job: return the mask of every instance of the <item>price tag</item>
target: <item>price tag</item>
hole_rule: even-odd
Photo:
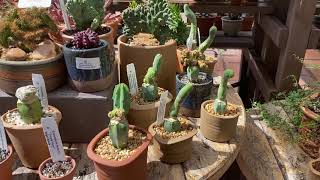
[[[133,96],[137,94],[138,92],[138,86],[137,82],[136,73],[135,67],[133,63],[127,65],[127,73],[129,84],[130,90],[130,94]]]
[[[6,150],[7,152],[8,148],[6,137],[5,130],[1,119],[0,121],[0,150]]]
[[[76,68],[79,69],[85,70],[100,69],[101,67],[101,62],[99,57],[93,58],[84,58],[76,57]]]
[[[200,29],[199,28],[197,29],[198,33],[198,41],[199,45],[198,43],[199,47],[201,44],[201,38]]]
[[[33,85],[37,88],[38,92],[37,94],[41,101],[41,104],[44,109],[48,109],[48,101],[46,89],[44,80],[42,75],[40,74],[32,74],[32,77]]]
[[[61,138],[56,121],[55,120],[53,117],[44,117],[46,118],[41,118],[41,122],[43,129],[45,137],[48,147],[51,157],[54,163],[55,162],[60,161],[64,161],[65,159],[65,155]]]
[[[19,0],[18,3],[18,8],[30,8],[34,7],[43,8],[47,8],[51,6],[51,0]]]
[[[166,107],[166,103],[168,96],[168,91],[166,91],[162,93],[160,97],[160,104],[158,108],[157,116],[157,120],[156,121],[158,125],[161,125],[162,124],[164,120]]]

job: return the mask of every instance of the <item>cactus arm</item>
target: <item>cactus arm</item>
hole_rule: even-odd
[[[172,105],[170,113],[170,117],[177,119],[175,118],[177,118],[180,107],[180,105],[182,102],[193,89],[193,84],[191,83],[189,83],[185,85],[179,92],[175,100],[173,105]]]
[[[189,36],[187,40],[187,42],[192,41],[194,47],[195,43],[196,45],[197,29],[197,20],[195,15],[191,9],[190,9],[188,4],[185,4],[184,7],[184,13],[186,17],[187,17],[191,24],[191,26]]]
[[[198,79],[199,71],[200,71],[198,66],[188,66],[187,69],[187,76],[189,80],[189,82],[196,82]]]
[[[128,87],[126,84],[122,83],[121,83],[117,85],[116,85],[114,89],[112,97],[113,101],[113,110],[114,110],[118,109],[123,110],[124,114],[127,114],[129,110],[130,106],[129,88]]]
[[[201,53],[205,53],[204,52],[213,42],[214,41],[217,30],[217,29],[214,25],[210,28],[209,33],[209,35],[207,39],[202,43],[198,46],[200,47],[198,48]]]
[[[159,71],[163,60],[163,58],[162,54],[157,54],[154,59],[153,64],[153,66],[152,66],[156,73],[157,75]]]
[[[129,126],[127,121],[125,120],[116,120],[112,119],[110,122],[109,127],[109,135],[111,139],[112,143],[113,146],[119,149],[122,149],[126,147],[127,145],[128,138],[128,134]]]

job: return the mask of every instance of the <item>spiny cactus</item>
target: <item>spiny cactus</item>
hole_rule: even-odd
[[[177,119],[179,110],[180,109],[180,105],[187,96],[193,89],[193,85],[192,83],[188,83],[180,90],[171,108],[170,114],[170,118],[169,119],[165,119],[164,124],[164,129],[168,132],[176,132],[180,130],[181,129],[181,125],[179,120]]]
[[[75,34],[74,35],[74,39],[72,40],[72,44],[74,48],[79,49],[89,49],[99,47],[100,40],[97,33],[88,28],[87,30],[79,32]]]
[[[184,7],[184,13],[187,18],[190,22],[191,23],[191,27],[188,39],[187,40],[187,45],[190,42],[192,42],[192,49],[190,50],[193,50],[197,43],[197,21],[196,16],[192,10],[190,9],[188,4],[185,4]]]
[[[129,89],[127,85],[123,83],[119,83],[121,84],[116,85],[114,89],[112,98],[113,100],[113,109],[112,111],[108,113],[109,119],[110,117],[109,130],[109,135],[111,139],[113,146],[121,149],[126,147],[127,146],[128,138],[128,133],[129,127],[128,122],[125,116],[128,112],[130,107],[130,104]]]
[[[27,124],[38,123],[39,123],[42,115],[42,109],[40,100],[36,94],[37,90],[34,86],[31,85],[18,88],[15,95],[18,99],[17,104],[17,108],[22,120]]]
[[[228,69],[224,71],[224,74],[221,80],[218,90],[217,98],[214,100],[213,111],[219,114],[224,114],[226,109],[227,103],[226,99],[227,87],[228,80],[234,76],[234,74],[233,70],[229,69]]]
[[[148,70],[143,80],[142,89],[142,96],[144,100],[148,102],[152,102],[156,100],[159,97],[158,92],[158,86],[156,80],[157,75],[158,73],[163,59],[161,54],[157,54],[154,59],[152,67],[148,68]]]

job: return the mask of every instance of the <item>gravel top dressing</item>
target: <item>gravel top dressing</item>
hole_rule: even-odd
[[[72,163],[70,159],[69,159],[65,161],[61,161],[53,163],[52,161],[48,162],[43,166],[45,167],[41,170],[41,174],[45,176],[45,177],[52,178],[62,177],[63,176],[70,172],[72,169],[73,168]]]
[[[227,104],[226,110],[224,114],[219,114],[213,111],[213,103],[208,103],[207,105],[206,103],[205,110],[208,112],[213,115],[218,116],[233,116],[237,114],[239,110],[237,109],[239,108],[231,104]]]
[[[131,100],[136,103],[140,105],[144,105],[153,103],[159,101],[161,95],[165,90],[162,88],[158,88],[158,98],[153,102],[147,102],[143,99],[142,95],[141,88],[139,88],[138,92],[135,96],[131,96]]]
[[[180,120],[181,126],[181,130],[177,132],[169,132],[165,131],[164,127],[159,125],[155,125],[153,128],[154,130],[161,138],[166,139],[172,139],[187,135],[190,132],[194,129],[192,125],[190,124],[188,124],[188,120],[186,118],[182,117],[178,117],[179,122]]]

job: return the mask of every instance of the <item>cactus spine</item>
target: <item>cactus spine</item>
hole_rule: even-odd
[[[158,92],[158,86],[156,80],[158,73],[160,69],[161,65],[163,59],[161,54],[157,54],[154,59],[152,68],[151,66],[148,70],[144,78],[142,86],[142,96],[144,100],[148,102],[152,102],[156,100],[159,97]]]
[[[233,70],[229,69],[228,69],[224,71],[224,74],[221,80],[221,82],[219,86],[218,91],[217,97],[214,102],[213,108],[214,112],[218,113],[219,114],[224,114],[226,109],[227,103],[226,99],[227,87],[228,80],[234,76],[234,74]]]

